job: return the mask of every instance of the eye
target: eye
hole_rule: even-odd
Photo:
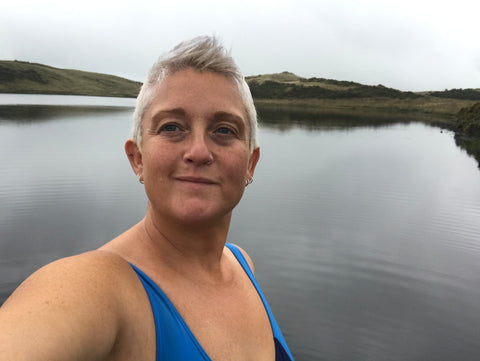
[[[178,125],[174,124],[164,124],[160,129],[161,132],[175,132],[180,130],[180,127]]]
[[[174,141],[178,141],[182,139],[187,133],[188,132],[184,125],[181,124],[177,122],[164,122],[166,123],[160,125],[157,130],[156,134],[167,139]]]
[[[235,133],[232,129],[228,127],[223,126],[218,128],[217,127],[216,133],[218,133],[224,135],[234,134]]]

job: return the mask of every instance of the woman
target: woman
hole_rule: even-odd
[[[145,188],[149,201],[145,218],[138,224],[97,250],[57,261],[37,271],[16,290],[0,310],[0,360],[294,360],[253,275],[253,265],[247,254],[237,246],[226,244],[232,210],[240,200],[246,186],[251,182],[259,156],[255,110],[248,86],[233,60],[215,38],[201,37],[180,44],[154,65],[138,97],[134,118],[133,139],[126,140],[125,149],[132,168]]]

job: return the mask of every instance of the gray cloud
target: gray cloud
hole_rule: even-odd
[[[19,0],[6,5],[0,16],[0,59],[16,59],[44,63],[53,66],[108,73],[143,81],[152,62],[163,52],[183,39],[202,34],[216,34],[224,40],[246,75],[283,71],[287,70],[306,77],[321,77],[362,82],[368,84],[379,84],[404,90],[442,90],[446,88],[480,88],[480,44],[476,38],[480,25],[474,18],[479,6],[474,1],[460,0],[448,5],[426,0],[358,1],[354,0],[282,1],[179,1],[167,4],[157,1],[51,1]]]

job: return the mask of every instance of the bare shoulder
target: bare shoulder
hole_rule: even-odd
[[[253,262],[251,258],[245,250],[236,244],[232,244],[237,248],[238,248],[246,260],[252,271],[255,275],[255,270]]]
[[[109,292],[109,290],[116,282],[125,277],[121,276],[128,273],[128,264],[120,257],[111,253],[102,251],[92,251],[78,255],[61,259],[53,262],[39,269],[24,281],[4,304],[6,308],[11,307],[18,302],[32,302],[36,303],[43,302],[47,304],[62,302],[68,299],[74,299],[80,297],[83,293],[87,293],[91,296],[81,302],[96,302],[99,297],[95,297]]]
[[[104,251],[94,251],[56,261],[41,268],[22,283],[0,309],[0,346],[0,359],[33,360],[68,360],[106,359],[113,348],[121,326],[127,293],[136,294],[130,290],[136,287],[133,271],[121,257]]]

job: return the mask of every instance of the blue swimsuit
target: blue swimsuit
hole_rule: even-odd
[[[154,317],[156,332],[156,361],[212,361],[203,349],[179,313],[161,289],[147,276],[139,269],[135,266],[131,265],[142,282],[150,300]],[[233,245],[227,243],[226,245],[233,253],[255,287],[263,303],[269,318],[273,333],[276,353],[276,361],[293,361],[293,358],[264,296],[248,264],[240,250]]]

